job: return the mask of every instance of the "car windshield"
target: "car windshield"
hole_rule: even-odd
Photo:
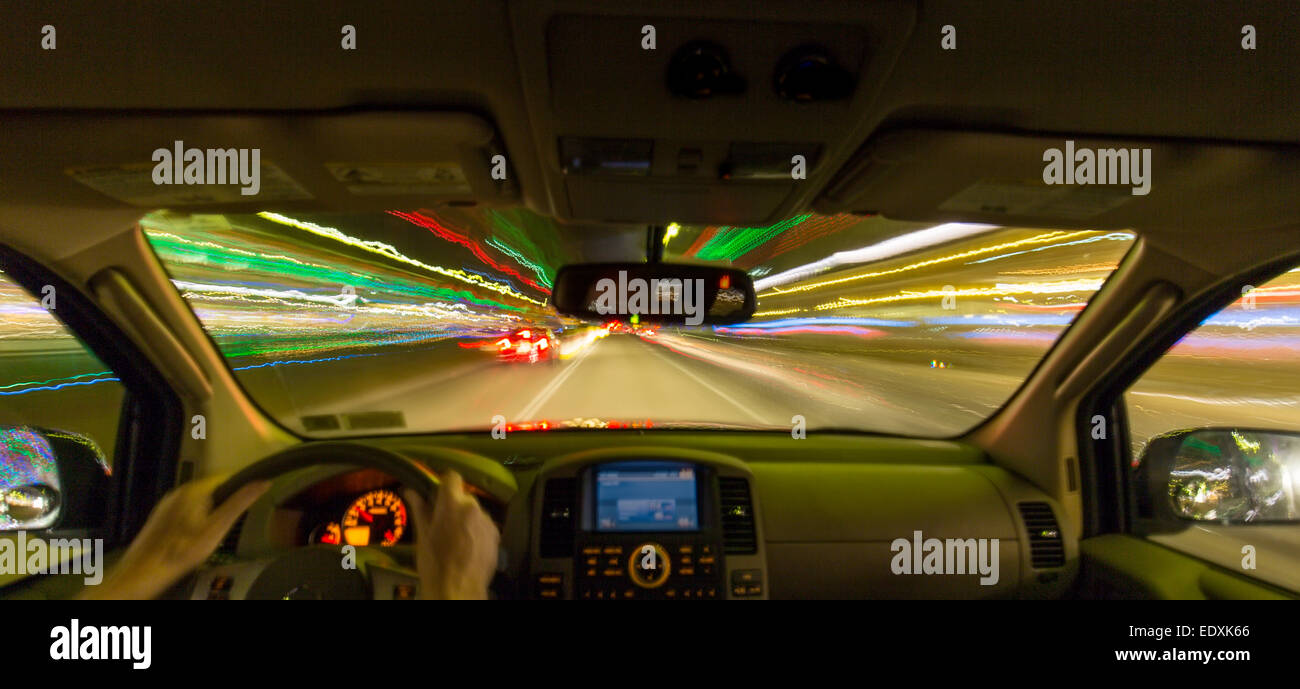
[[[759,296],[754,319],[732,326],[662,326],[625,322],[586,322],[558,315],[548,302],[557,268],[577,262],[645,260],[649,230],[642,226],[569,226],[519,208],[444,207],[359,214],[181,215],[155,211],[140,222],[171,278],[254,401],[286,427],[303,435],[323,437],[440,431],[593,428],[837,429],[931,437],[961,435],[1002,406],[1115,268],[1133,241],[1132,233],[900,222],[873,216],[807,214],[761,228],[670,224],[663,233],[664,261],[726,265],[749,272]]]

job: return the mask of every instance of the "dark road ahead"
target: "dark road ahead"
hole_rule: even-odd
[[[490,353],[444,343],[431,347],[306,365],[274,366],[240,371],[240,377],[271,414],[288,422],[315,415],[400,411],[406,428],[372,429],[377,432],[425,429],[489,430],[498,414],[510,424],[596,420],[651,424],[694,423],[789,430],[794,416],[803,416],[809,429],[869,429],[888,433],[929,436],[947,428],[952,436],[969,429],[1000,407],[1034,364],[1034,359],[984,355],[965,350],[852,349],[811,352],[774,339],[734,342],[692,334],[661,332],[651,337],[617,333],[591,340],[563,360],[528,363],[499,361]],[[1129,396],[1134,443],[1172,428],[1222,422],[1235,415],[1263,428],[1300,426],[1300,408],[1295,394],[1281,385],[1268,405],[1235,394],[1212,399],[1203,393],[1208,386],[1238,387],[1251,368],[1187,359],[1162,369]]]

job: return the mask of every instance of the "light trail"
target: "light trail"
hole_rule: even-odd
[[[362,240],[348,235],[337,229],[300,221],[276,213],[262,212],[256,215],[269,221],[303,230],[392,260],[409,265],[468,284],[486,289],[529,303],[541,306],[543,302],[532,298],[504,284],[487,280],[475,274],[460,270],[431,265],[406,256],[391,245],[381,242],[369,240]]]

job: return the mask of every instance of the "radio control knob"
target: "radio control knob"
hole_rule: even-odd
[[[628,565],[628,572],[633,583],[642,588],[650,589],[659,587],[667,581],[671,568],[671,562],[667,552],[660,544],[650,542],[641,544],[634,548],[629,556]]]

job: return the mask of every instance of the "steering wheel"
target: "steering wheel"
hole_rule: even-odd
[[[324,598],[369,599],[374,597],[376,587],[359,560],[366,560],[364,549],[374,556],[374,549],[357,548],[352,568],[348,568],[339,547],[305,545],[277,556],[237,564],[227,568],[237,570],[235,577],[245,579],[236,588],[243,598]],[[249,482],[275,478],[293,471],[320,465],[340,464],[380,470],[421,495],[431,511],[440,485],[440,479],[421,463],[400,453],[377,446],[347,441],[325,441],[304,443],[273,454],[239,471],[213,492],[213,504],[220,504]],[[462,460],[459,450],[422,448],[422,452],[453,461]],[[206,580],[215,586],[213,577],[200,574],[195,585],[201,587]],[[407,582],[418,581],[418,577],[394,575]]]

